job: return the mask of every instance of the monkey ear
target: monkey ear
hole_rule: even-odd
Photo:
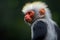
[[[40,17],[44,17],[45,15],[45,10],[46,9],[42,8],[39,10],[40,16]]]

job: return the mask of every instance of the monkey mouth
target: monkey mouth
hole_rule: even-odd
[[[30,18],[25,18],[25,21],[29,23],[33,22],[32,21],[32,19]]]
[[[25,20],[28,22],[31,23],[32,21],[32,19]]]

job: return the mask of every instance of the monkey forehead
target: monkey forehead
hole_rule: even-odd
[[[46,8],[47,6],[45,3],[41,2],[31,2],[33,3],[28,3],[23,7],[22,12],[25,13],[31,10],[36,10],[37,11],[41,8]]]
[[[22,10],[22,11],[24,14],[29,11],[32,10],[33,10],[33,5],[30,3],[29,3],[25,4],[25,5]]]

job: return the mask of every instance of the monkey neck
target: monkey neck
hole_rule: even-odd
[[[32,24],[37,20],[41,19],[45,19],[45,17],[39,18],[41,17],[38,17],[34,19],[31,23]]]

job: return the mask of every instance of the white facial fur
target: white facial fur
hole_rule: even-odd
[[[33,3],[29,3],[25,4],[25,5],[22,10],[22,11],[25,15],[26,13],[27,12],[31,10],[35,10],[35,15],[36,13],[35,18],[35,19],[41,16],[39,13],[39,10],[42,8],[46,9],[45,10],[45,17],[46,19],[50,19],[51,18],[51,14],[49,9],[48,9],[46,4],[43,2],[31,2]],[[30,25],[29,22],[28,24]]]

